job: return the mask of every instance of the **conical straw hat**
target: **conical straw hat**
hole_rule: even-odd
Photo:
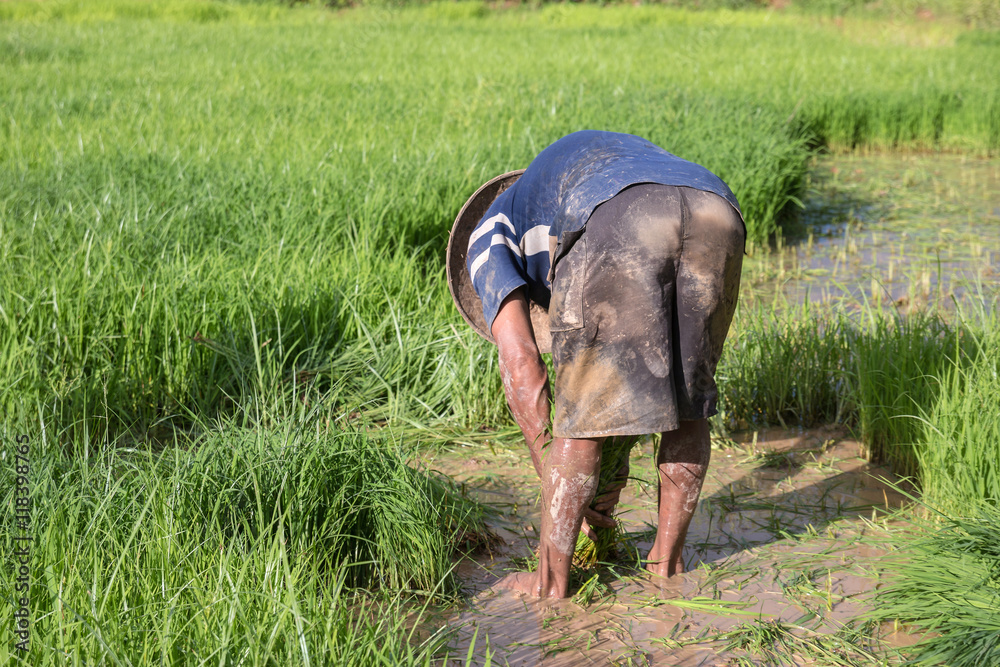
[[[481,336],[490,342],[495,343],[483,316],[482,302],[474,290],[466,262],[469,239],[474,229],[495,199],[518,179],[524,170],[516,170],[498,176],[483,184],[465,203],[458,215],[451,231],[447,252],[446,269],[450,293],[457,308],[465,321]],[[549,352],[551,347],[548,311],[535,303],[530,301],[530,311],[536,342],[541,352]]]

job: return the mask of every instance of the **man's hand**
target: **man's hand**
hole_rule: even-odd
[[[597,542],[597,535],[592,528],[613,528],[618,524],[613,516],[614,511],[618,504],[622,490],[627,486],[629,467],[627,461],[616,475],[613,483],[606,488],[600,490],[602,494],[596,497],[584,512],[584,519],[582,530],[592,541]]]
[[[498,348],[500,369],[508,404],[527,442],[536,471],[541,475],[541,450],[551,438],[549,431],[550,409],[550,391],[547,371],[536,344],[530,317],[529,305],[522,287],[505,298],[492,325],[491,331]]]

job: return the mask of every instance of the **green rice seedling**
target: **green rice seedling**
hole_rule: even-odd
[[[817,316],[806,303],[798,310],[780,311],[762,308],[740,311],[734,324],[735,335],[727,347],[718,371],[725,414],[731,425],[802,424],[841,421],[848,411],[850,377],[845,361],[845,327],[849,326],[845,318]]]
[[[700,596],[695,596],[689,599],[675,598],[651,598],[646,603],[651,606],[661,606],[665,605],[677,607],[682,609],[709,613],[720,616],[759,616],[758,612],[747,610],[755,604],[751,601],[739,601],[725,600]]]
[[[764,470],[768,469],[789,471],[800,466],[793,452],[781,451],[766,448],[757,450],[756,448],[743,460],[739,463],[749,465],[758,470]]]
[[[114,444],[85,459],[32,432],[30,485],[32,494],[31,611],[34,620],[30,655],[18,656],[8,642],[0,649],[5,660],[25,659],[28,664],[176,664],[207,660],[244,660],[265,664],[429,664],[440,657],[448,637],[435,631],[429,608],[413,598],[415,592],[441,602],[456,591],[452,558],[473,548],[483,534],[482,508],[447,481],[408,469],[392,441],[356,431],[298,428],[246,430],[229,423],[223,428],[160,452]],[[4,505],[13,504],[13,466],[3,465]],[[12,571],[5,570],[0,583],[13,591]],[[14,607],[6,604],[0,618],[10,624]]]
[[[581,531],[573,557],[575,565],[585,568],[595,567],[599,562],[605,562],[617,557],[620,546],[624,548],[627,538],[620,524],[616,520],[616,525],[612,528],[592,527],[596,539],[595,541]],[[642,437],[609,438],[602,449],[600,474],[595,498],[599,498],[613,486],[618,486],[627,481],[629,458],[633,448],[641,442]]]
[[[318,558],[332,566],[343,562],[353,564],[346,572],[347,584],[366,588],[413,589],[430,593],[443,579],[450,589],[455,583],[449,577],[452,548],[475,548],[485,536],[482,509],[459,495],[450,480],[415,472],[404,464],[392,442],[361,433],[326,434],[317,432],[267,434],[257,430],[241,433],[237,431],[202,439],[180,475],[186,480],[177,484],[178,506],[195,515],[178,515],[177,521],[193,526],[213,522],[220,533],[232,538],[245,530],[253,540],[280,527],[288,544],[303,557]]]
[[[931,406],[921,406],[920,434],[915,453],[920,472],[921,488],[925,501],[934,507],[949,514],[961,516],[980,503],[1000,504],[1000,409],[1000,357],[996,354],[1000,346],[1000,329],[995,324],[974,338],[976,347],[970,365],[950,367],[942,376],[940,395]]]
[[[908,651],[913,664],[964,667],[993,664],[1000,660],[1000,618],[996,613],[1000,605],[1000,547],[996,530],[1000,516],[996,504],[981,503],[968,507],[959,517],[937,516],[936,522],[920,524],[917,531],[896,537],[898,551],[882,563],[882,577],[889,581],[877,591],[875,611],[871,615],[874,620],[903,622],[908,630],[925,637]]]
[[[853,351],[859,429],[862,441],[868,449],[867,456],[874,461],[892,462],[900,473],[910,475],[917,473],[917,463],[912,445],[918,438],[920,423],[912,417],[924,406],[933,404],[940,391],[940,379],[947,369],[960,362],[964,354],[959,332],[962,327],[951,327],[934,315],[919,315],[908,318],[871,318],[864,333],[852,336],[849,344]]]
[[[583,607],[588,607],[596,601],[601,602],[613,595],[611,589],[604,583],[600,582],[600,573],[596,573],[580,585],[573,597],[573,601],[577,604]]]
[[[732,630],[721,634],[718,638],[724,642],[724,650],[750,653],[752,658],[737,658],[736,664],[796,665],[804,659],[831,666],[880,665],[888,664],[887,660],[879,657],[874,651],[872,633],[875,628],[869,626],[860,630],[850,625],[835,633],[819,632],[798,623],[787,623],[776,621],[759,620],[743,624]]]

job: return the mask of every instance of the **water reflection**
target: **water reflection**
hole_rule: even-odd
[[[745,261],[743,299],[747,303],[782,301],[789,303],[847,301],[891,304],[904,311],[937,305],[948,309],[984,288],[992,289],[1000,273],[1000,161],[947,155],[912,155],[904,156],[835,157],[824,160],[815,167],[798,227],[769,252],[760,252]]]

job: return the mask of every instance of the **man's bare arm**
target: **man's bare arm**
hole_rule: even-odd
[[[526,439],[536,470],[541,473],[541,450],[551,438],[549,431],[550,409],[550,392],[547,371],[536,344],[530,317],[529,305],[523,289],[519,288],[505,298],[493,323],[491,330],[499,352],[500,369],[508,404]]]
[[[528,445],[536,472],[542,478],[542,450],[552,439],[550,431],[550,390],[547,371],[536,344],[530,317],[529,306],[522,287],[503,300],[491,330],[498,347],[501,373],[508,403]],[[585,513],[584,530],[592,539],[596,538],[591,529],[591,525],[609,528],[616,526],[613,519],[591,508],[586,508]],[[613,504],[618,504],[616,495]]]

